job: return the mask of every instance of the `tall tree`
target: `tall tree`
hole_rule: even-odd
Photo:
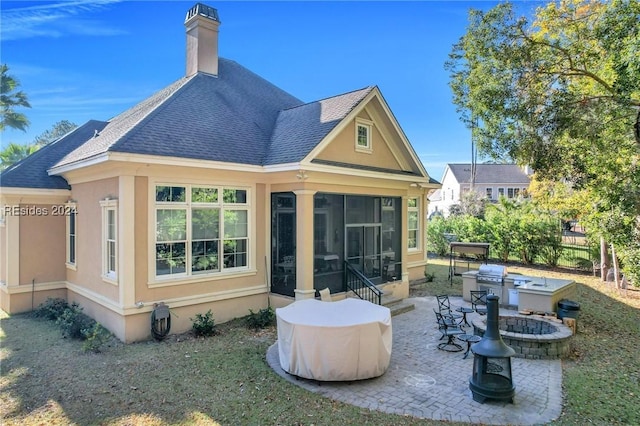
[[[44,132],[38,136],[34,139],[33,144],[39,148],[48,144],[56,140],[78,127],[77,124],[71,122],[67,120],[63,120],[54,124],[51,129]]]
[[[511,4],[500,4],[486,12],[471,10],[468,31],[453,48],[445,67],[450,73],[454,101],[469,128],[477,121],[474,136],[480,152],[494,158],[510,158],[521,164],[530,164],[541,178],[568,182],[576,189],[588,188],[593,196],[591,202],[592,222],[602,236],[625,247],[637,247],[640,210],[640,3],[636,0],[558,0],[538,8],[532,21],[524,17],[517,17]],[[622,218],[625,227],[618,226]]]
[[[31,108],[25,93],[17,89],[20,85],[19,81],[7,73],[9,69],[5,63],[0,66],[0,131],[4,131],[7,126],[19,130],[25,131],[29,124],[27,117],[23,114],[15,111],[15,107],[20,107]]]
[[[23,145],[15,143],[10,143],[4,150],[0,151],[0,170],[3,170],[14,164],[38,150],[38,147],[31,145]]]

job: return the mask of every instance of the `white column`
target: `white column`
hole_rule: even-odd
[[[135,193],[135,176],[119,176],[118,205],[118,276],[120,305],[124,308],[129,308],[135,306]]]
[[[314,207],[314,194],[317,192],[313,190],[295,190],[296,198],[296,282],[295,296],[296,300],[315,298],[315,290],[313,285],[314,275],[314,249],[313,245]]]

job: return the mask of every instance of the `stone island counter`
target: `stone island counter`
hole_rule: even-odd
[[[533,311],[548,312],[557,312],[557,302],[563,299],[570,299],[574,298],[576,289],[576,281],[542,277],[529,277],[519,276],[514,282],[516,283],[523,282],[525,284],[515,285],[518,293],[518,310],[528,309]]]

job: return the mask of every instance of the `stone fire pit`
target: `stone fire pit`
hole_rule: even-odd
[[[515,357],[534,359],[554,359],[566,357],[569,353],[569,344],[572,333],[571,329],[563,324],[540,316],[531,316],[516,314],[514,315],[499,315],[499,322],[500,335],[505,343],[516,351]],[[486,330],[486,317],[480,317],[473,320],[474,334],[483,336]]]

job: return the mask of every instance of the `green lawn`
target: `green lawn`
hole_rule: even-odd
[[[117,342],[99,354],[83,353],[80,342],[61,338],[56,324],[23,315],[2,318],[1,343],[0,411],[5,425],[65,425],[70,424],[143,425],[277,425],[414,425],[445,424],[372,411],[333,401],[306,391],[280,378],[265,363],[265,352],[276,339],[274,327],[256,332],[248,329],[242,320],[219,325],[220,334],[209,338],[196,338],[188,334],[170,337],[162,342],[152,341],[126,345]],[[565,405],[561,418],[552,423],[556,425],[597,424],[640,424],[640,369],[637,359],[640,346],[640,291],[630,291],[625,297],[588,275],[576,275],[555,271],[543,271],[510,266],[509,271],[526,274],[556,276],[575,279],[579,282],[576,300],[581,304],[577,335],[573,341],[571,358],[563,362]],[[433,282],[412,284],[413,295],[461,294],[461,278],[456,276],[452,287],[448,280],[448,260],[431,260],[427,270],[436,274]]]

